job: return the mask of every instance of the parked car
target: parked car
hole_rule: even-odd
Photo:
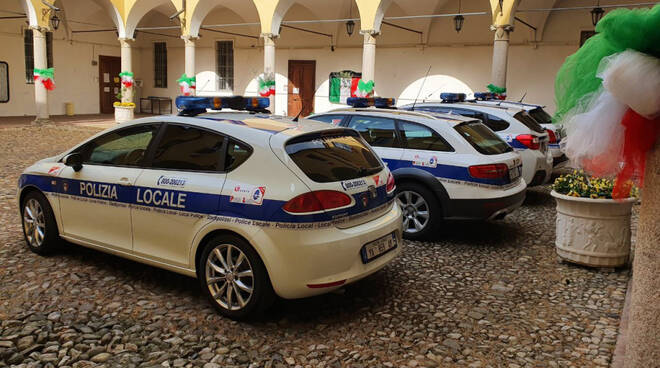
[[[233,318],[242,318],[267,308],[275,294],[283,298],[301,298],[331,291],[372,274],[394,259],[401,249],[401,209],[394,204],[395,187],[393,174],[355,130],[304,120],[298,121],[261,114],[268,100],[254,98],[229,100],[203,97],[179,97],[176,103],[184,116],[164,116],[139,119],[104,131],[62,154],[39,161],[25,170],[19,180],[18,197],[25,238],[29,249],[41,255],[52,251],[60,239],[198,278],[203,291],[220,313]],[[205,112],[207,108],[235,106],[238,100],[247,112]]]
[[[523,177],[528,186],[533,186],[547,183],[550,179],[552,172],[553,158],[548,149],[548,134],[524,109],[501,106],[491,106],[470,102],[466,102],[464,94],[444,93],[440,95],[443,101],[437,102],[426,102],[406,105],[399,108],[403,110],[425,111],[460,115],[481,120],[486,125],[500,136],[512,147],[521,154],[523,165]]]
[[[452,115],[404,111],[380,108],[349,108],[313,115],[311,119],[357,130],[385,162],[393,174],[397,184],[397,200],[403,211],[403,226],[404,236],[409,239],[427,239],[444,219],[498,219],[513,211],[521,205],[525,197],[526,184],[520,177],[522,163],[520,155],[478,120]],[[361,106],[362,99],[348,100],[356,106]]]
[[[553,168],[564,167],[568,160],[561,147],[561,142],[566,136],[563,126],[553,124],[551,115],[545,111],[544,106],[540,105],[504,100],[505,101],[488,98],[477,98],[475,102],[479,104],[519,108],[524,110],[544,128],[548,134],[549,138],[548,144],[549,150],[553,158]],[[475,93],[475,97],[479,96],[479,93]]]

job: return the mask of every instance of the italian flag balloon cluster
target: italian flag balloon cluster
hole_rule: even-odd
[[[196,88],[196,78],[195,76],[189,77],[184,73],[182,75],[177,81],[179,85],[181,93],[184,96],[190,96],[194,95],[194,92]]]
[[[558,73],[555,84],[557,112],[554,120],[567,128],[566,155],[577,165],[593,175],[605,177],[616,177],[613,198],[628,198],[632,184],[643,185],[643,176],[647,154],[654,146],[660,135],[660,3],[649,9],[619,9],[611,11],[597,24],[596,33],[576,53],[568,57]]]
[[[34,79],[35,83],[41,82],[48,91],[51,91],[55,89],[54,78],[54,68],[41,69],[35,68],[33,72]]]
[[[132,88],[132,87],[134,83],[134,73],[126,71],[119,73],[119,75],[121,79],[122,86],[125,88]]]
[[[258,92],[261,97],[268,97],[275,94],[275,77],[273,73],[263,74],[259,76],[258,80],[259,88]]]

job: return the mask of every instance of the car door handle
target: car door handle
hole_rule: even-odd
[[[129,180],[128,178],[124,177],[120,179],[119,180],[118,184],[124,186],[132,186],[132,184]]]

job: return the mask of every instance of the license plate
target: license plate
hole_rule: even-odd
[[[517,166],[509,170],[510,181],[513,181],[521,176],[522,166]]]
[[[368,263],[383,255],[397,247],[397,241],[395,233],[392,233],[364,245],[361,250],[361,257],[364,264]]]

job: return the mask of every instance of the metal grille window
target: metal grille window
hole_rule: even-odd
[[[217,82],[217,90],[224,91],[233,91],[234,83],[234,58],[233,41],[216,41],[216,72],[218,77]]]
[[[0,103],[5,103],[9,101],[9,78],[8,65],[6,62],[0,61]]]
[[[30,84],[34,84],[34,53],[33,30],[29,29],[26,29],[24,35],[24,45],[25,63],[26,83]],[[53,48],[52,46],[53,36],[52,32],[47,32],[46,35],[47,57],[47,68],[53,67]]]
[[[165,42],[155,42],[154,45],[154,88],[167,88],[167,47]]]

